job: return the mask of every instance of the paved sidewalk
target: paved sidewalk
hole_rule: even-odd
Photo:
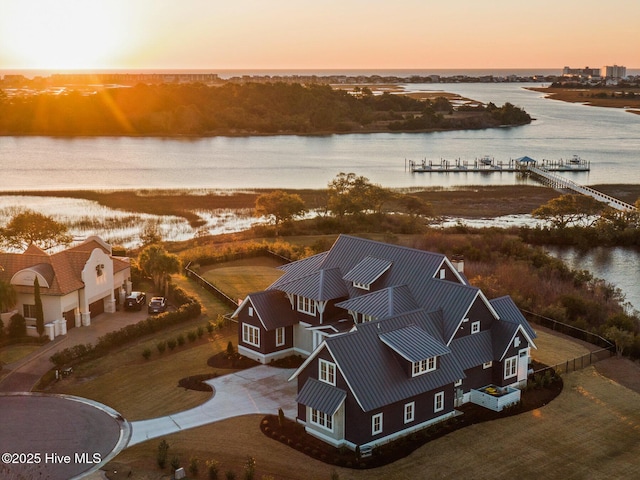
[[[15,363],[4,365],[3,369],[10,370],[9,374],[0,380],[0,392],[28,392],[32,390],[41,377],[54,366],[49,359],[55,353],[66,348],[81,344],[91,343],[95,344],[100,337],[111,331],[117,330],[127,325],[137,323],[148,316],[146,311],[136,312],[118,311],[114,313],[104,313],[93,319],[91,325],[87,327],[77,327],[70,329],[66,335],[58,337],[35,351],[31,354]]]
[[[294,419],[297,415],[297,381],[286,382],[295,369],[283,369],[262,365],[206,381],[214,388],[214,396],[202,405],[186,411],[160,418],[131,422],[132,432],[128,446],[165,435],[200,426],[233,417],[251,414],[278,414],[278,408],[282,408],[286,417]]]

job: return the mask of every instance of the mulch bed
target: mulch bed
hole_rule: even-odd
[[[336,448],[306,433],[303,425],[286,418],[280,419],[275,415],[266,415],[261,422],[260,429],[264,434],[303,453],[326,463],[348,468],[363,469],[378,467],[392,463],[406,456],[427,443],[466,426],[508,417],[543,407],[559,395],[563,388],[562,379],[558,377],[554,382],[543,388],[534,388],[522,391],[521,402],[516,406],[497,412],[469,403],[457,409],[464,414],[431,426],[374,449],[371,457],[359,459],[358,454],[345,447]]]
[[[237,354],[230,355],[225,352],[221,352],[214,355],[207,360],[207,365],[211,367],[225,369],[245,369],[260,365],[259,362]]]

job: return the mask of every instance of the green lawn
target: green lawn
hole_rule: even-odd
[[[22,359],[41,347],[38,345],[11,345],[0,349],[0,365],[13,363]]]
[[[280,277],[283,273],[275,268],[282,264],[274,259],[263,257],[258,257],[239,260],[211,266],[203,267],[200,274],[211,283],[230,297],[234,299],[244,299],[249,293],[263,290]]]

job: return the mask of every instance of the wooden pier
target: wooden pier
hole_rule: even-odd
[[[515,159],[510,159],[506,162],[500,161],[496,161],[493,157],[485,156],[471,161],[465,161],[458,159],[452,161],[444,159],[435,162],[424,160],[420,162],[405,159],[405,170],[409,170],[412,173],[447,173],[458,172],[481,173],[518,172],[526,171],[530,166],[539,167],[551,172],[586,172],[590,171],[590,161],[585,160],[575,155],[569,159],[549,160],[545,159],[538,161],[526,156]]]

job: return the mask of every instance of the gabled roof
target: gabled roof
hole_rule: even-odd
[[[328,415],[334,415],[340,407],[346,398],[347,392],[343,390],[313,378],[309,378],[298,394],[296,401],[301,404],[315,409]]]
[[[414,321],[415,326],[426,331],[431,328],[428,324],[430,317],[423,313],[418,315],[412,314],[385,320],[356,325],[356,331],[326,339],[291,377],[293,379],[322,351],[326,349],[332,357],[362,410],[368,412],[386,405],[404,400],[429,391],[444,387],[464,377],[464,372],[452,354],[440,356],[438,369],[413,377],[408,373],[409,369],[390,347],[380,339],[379,335],[409,326]]]
[[[359,296],[336,304],[336,306],[351,311],[371,316],[376,319],[388,318],[399,314],[418,309],[420,307],[414,299],[408,286],[404,285],[396,287],[392,287]]]
[[[379,339],[406,360],[410,362],[419,362],[426,359],[451,353],[451,350],[431,336],[425,331],[413,325],[379,334]]]
[[[425,281],[418,293],[421,296],[416,298],[418,303],[427,310],[442,310],[444,322],[444,335],[447,344],[450,343],[469,310],[478,297],[484,302],[490,312],[498,319],[497,314],[478,288],[470,286],[442,280],[430,279],[429,281]]]
[[[537,337],[535,332],[521,312],[511,297],[507,296],[492,299],[490,302],[502,321],[520,324],[528,336],[531,341]]]
[[[351,282],[365,285],[369,285],[373,283],[391,267],[392,263],[393,262],[386,260],[368,256],[363,259],[344,275],[343,279]]]
[[[294,279],[308,275],[317,270],[326,256],[328,252],[324,252],[319,254],[287,264],[277,267],[280,270],[286,272],[281,277],[268,287],[268,289],[276,289],[280,285],[288,282]]]
[[[494,353],[492,337],[492,332],[488,330],[480,332],[462,337],[451,342],[450,347],[453,353],[460,363],[464,370],[475,367],[496,359]]]
[[[252,293],[247,296],[232,315],[235,318],[244,307],[249,303],[253,306],[255,314],[265,330],[270,331],[297,323],[296,314],[291,310],[291,305],[285,294],[277,290],[267,290],[265,291]]]
[[[338,268],[323,269],[313,272],[301,277],[295,278],[287,282],[279,283],[277,290],[311,299],[323,301],[345,297],[349,294],[342,278],[342,274]]]

